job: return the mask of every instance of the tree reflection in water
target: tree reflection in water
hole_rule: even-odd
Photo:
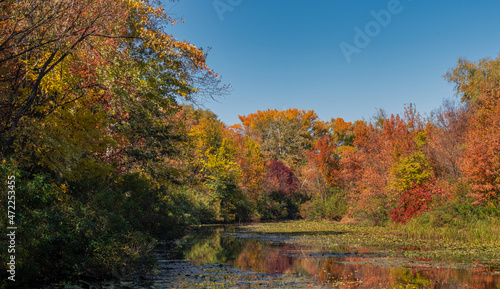
[[[310,284],[330,286],[334,285],[338,288],[463,288],[500,288],[500,275],[488,274],[488,267],[480,267],[469,269],[462,269],[442,268],[431,262],[421,262],[400,257],[392,256],[383,252],[376,252],[370,248],[358,248],[350,247],[326,248],[319,245],[314,246],[296,245],[291,239],[287,241],[282,239],[277,242],[272,236],[262,235],[249,236],[243,232],[239,232],[233,227],[206,227],[195,231],[182,239],[179,246],[184,258],[195,264],[227,264],[243,270],[248,270],[261,273],[278,274],[286,274],[292,277],[309,280]]]

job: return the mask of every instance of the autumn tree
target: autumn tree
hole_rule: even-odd
[[[343,119],[342,118],[338,118],[334,119],[332,118],[330,122],[331,132],[332,137],[333,137],[340,147],[341,146],[352,146],[354,140],[353,125],[351,122],[347,122]]]
[[[484,101],[483,97],[486,91],[492,91],[498,88],[498,84],[500,80],[500,74],[497,72],[500,71],[500,62],[499,58],[493,60],[486,58],[475,63],[464,58],[459,58],[456,67],[447,72],[444,76],[447,80],[455,85],[455,90],[461,97],[461,101],[467,103],[472,106],[481,105]]]
[[[279,160],[293,167],[303,159],[305,150],[311,147],[312,143],[313,129],[317,116],[313,111],[307,111],[295,109],[290,109],[283,111],[273,110],[260,111],[259,112],[240,117],[245,134],[257,141],[261,146],[262,152],[267,159]]]
[[[307,191],[312,199],[301,205],[301,217],[309,219],[322,219],[339,220],[346,214],[346,199],[345,192],[342,181],[342,173],[340,161],[342,156],[342,151],[348,147],[341,141],[337,141],[330,134],[316,139],[314,147],[306,153],[307,158],[307,162],[302,168],[301,183],[302,189]]]
[[[263,207],[264,211],[262,211],[263,215],[268,218],[297,218],[298,216],[300,204],[304,202],[304,197],[301,192],[295,174],[292,169],[288,167],[282,162],[275,160],[270,160],[266,167],[265,181],[264,185],[266,196],[262,201],[264,202]]]
[[[490,204],[497,205],[499,201],[500,183],[500,161],[498,157],[500,153],[500,116],[500,93],[499,89],[500,77],[500,57],[494,60],[488,59],[482,59],[477,64],[460,58],[457,66],[446,74],[447,79],[451,82],[455,83],[457,92],[471,109],[465,139],[465,150],[461,159],[460,166],[463,171],[464,177],[470,184],[472,191],[472,198],[476,204]]]
[[[316,140],[315,144],[312,150],[311,150],[306,153],[307,159],[307,163],[304,167],[304,180],[311,184],[310,187],[313,187],[315,192],[324,199],[326,198],[326,191],[330,188],[340,185],[340,156],[337,150],[337,145],[332,136],[323,136]]]
[[[244,181],[248,181],[248,174],[243,180],[243,172],[239,164],[243,164],[240,159],[241,153],[240,148],[232,130],[226,127],[222,122],[217,119],[209,118],[200,118],[198,124],[192,127],[190,132],[191,140],[194,144],[193,164],[198,172],[200,177],[201,185],[207,189],[212,198],[212,202],[219,207],[219,213],[221,218],[225,221],[230,221],[246,219],[250,217],[251,212],[251,208],[247,201],[248,197],[241,186]],[[249,174],[247,166],[245,172]]]
[[[74,87],[51,88],[54,84],[54,78],[62,78],[68,71],[68,66],[63,62],[73,56],[78,49],[88,49],[94,37],[115,37],[124,36],[126,32],[126,17],[115,17],[128,12],[124,2],[103,1],[7,1],[3,3],[1,27],[2,31],[0,42],[0,74],[3,120],[0,126],[0,133],[3,140],[4,152],[12,143],[15,131],[23,117],[27,115],[39,118],[45,116],[59,106],[75,100],[82,92],[78,92],[69,96],[64,90],[69,88],[73,91]],[[92,81],[79,87],[83,89],[95,86]],[[66,85],[72,85],[67,80]]]
[[[428,164],[427,155],[423,152],[427,142],[424,122],[413,106],[408,106],[403,117],[396,115],[379,117],[372,123],[368,124],[360,122],[354,124],[354,136],[353,147],[345,149],[341,160],[343,181],[345,185],[350,191],[349,198],[351,210],[351,214],[368,219],[376,223],[381,222],[388,219],[390,213],[396,205],[402,193],[414,187],[422,184],[433,176],[432,170]]]
[[[127,109],[123,101],[134,102],[140,95],[165,107],[165,98],[172,103],[178,97],[193,99],[194,92],[210,90],[217,92],[216,75],[205,64],[205,52],[184,41],[179,41],[162,31],[163,24],[176,23],[166,15],[161,6],[156,7],[147,1],[76,1],[27,1],[2,3],[5,7],[1,25],[3,31],[0,46],[2,112],[4,116],[0,125],[0,133],[4,155],[18,135],[15,131],[24,117],[28,118],[21,126],[26,127],[65,106],[74,105],[88,110],[90,102],[95,112],[97,104],[107,108],[109,113],[120,113]],[[210,87],[209,79],[216,83]],[[121,102],[115,96],[122,96]]]
[[[445,101],[442,107],[435,111],[431,121],[431,125],[427,127],[429,141],[428,148],[429,161],[431,165],[435,169],[436,175],[439,178],[456,182],[461,179],[463,174],[459,164],[462,157],[468,123],[469,109],[467,105],[463,104],[458,104],[451,101]]]
[[[252,202],[254,207],[256,207],[258,202],[262,199],[262,195],[264,178],[266,169],[265,164],[265,160],[261,151],[261,147],[256,141],[245,135],[243,135],[240,125],[235,125],[229,128],[232,130],[230,136],[238,145],[237,161],[240,167],[242,174],[240,186],[248,198],[249,201]]]

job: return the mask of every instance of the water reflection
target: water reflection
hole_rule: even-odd
[[[184,259],[195,265],[202,266],[210,266],[210,264],[227,264],[242,271],[249,271],[266,274],[257,276],[260,280],[256,286],[265,284],[265,279],[274,276],[285,276],[301,280],[299,287],[307,283],[317,287],[356,288],[500,288],[500,275],[489,274],[487,267],[479,267],[471,269],[464,269],[442,268],[443,264],[408,259],[389,255],[383,251],[377,251],[371,248],[359,248],[342,246],[331,248],[320,246],[290,245],[290,237],[257,235],[250,235],[231,227],[212,227],[197,230],[179,241],[179,248]],[[233,283],[241,285],[235,287],[247,287],[239,283]]]

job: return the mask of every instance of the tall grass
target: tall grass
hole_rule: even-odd
[[[465,245],[468,245],[476,247],[481,246],[496,246],[500,247],[500,219],[493,217],[487,217],[487,218],[473,221],[463,220],[457,223],[449,224],[438,226],[433,222],[423,222],[422,219],[415,219],[403,225],[398,225],[394,228],[407,238],[429,240],[434,240],[437,242],[459,242]]]

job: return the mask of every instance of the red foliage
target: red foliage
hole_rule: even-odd
[[[290,195],[296,192],[298,188],[298,184],[295,177],[293,171],[281,162],[273,159],[267,167],[266,181],[266,185],[269,191],[279,192],[285,195]]]
[[[413,186],[409,189],[403,192],[400,196],[398,206],[390,214],[391,219],[395,222],[405,223],[413,217],[418,215],[421,213],[430,209],[430,205],[436,196],[442,195],[442,189],[435,185],[422,184],[424,185]]]

